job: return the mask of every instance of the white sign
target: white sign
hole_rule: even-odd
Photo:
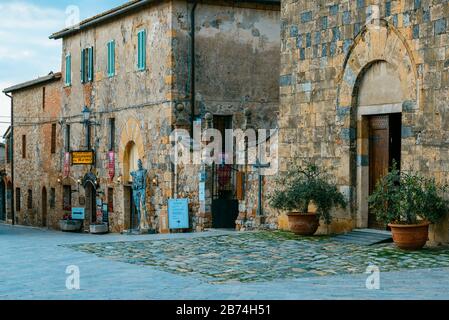
[[[85,218],[85,208],[72,208],[72,220],[84,220]]]
[[[199,201],[205,201],[205,182],[200,182],[199,185]]]

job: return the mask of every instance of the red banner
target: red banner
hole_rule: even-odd
[[[68,177],[70,174],[71,159],[70,158],[70,152],[66,152],[64,156],[64,171],[63,173],[64,177]]]
[[[112,181],[115,175],[115,152],[113,151],[109,151],[108,154],[108,162],[109,176],[111,180]]]

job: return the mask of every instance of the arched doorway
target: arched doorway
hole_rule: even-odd
[[[41,202],[42,210],[42,227],[47,227],[47,191],[46,187],[43,187],[42,190]]]
[[[358,177],[361,188],[360,192],[368,196],[373,192],[378,181],[387,174],[394,162],[400,170],[401,160],[402,105],[404,98],[400,79],[396,69],[386,61],[380,60],[369,64],[361,73],[354,90],[357,107],[357,121],[360,125],[358,130],[361,130],[358,149],[364,151],[364,155],[358,162],[362,162],[361,171]],[[369,228],[385,230],[387,225],[379,223],[368,207],[365,213],[366,225]]]
[[[126,146],[123,159],[124,194],[124,207],[125,225],[125,229],[131,230],[137,228],[137,221],[136,210],[133,198],[132,183],[132,178],[130,173],[134,171],[138,168],[137,162],[139,157],[138,149],[134,141],[129,141]]]
[[[1,179],[0,182],[0,221],[6,221],[6,192],[5,183],[3,179]]]

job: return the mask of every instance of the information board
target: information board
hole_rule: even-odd
[[[169,229],[188,229],[189,227],[188,203],[188,199],[169,199],[168,202],[169,227]]]
[[[72,151],[71,154],[72,165],[93,165],[95,161],[94,151]]]

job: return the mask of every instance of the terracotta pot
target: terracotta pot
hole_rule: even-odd
[[[391,229],[393,237],[393,240],[397,247],[404,250],[418,250],[424,247],[424,246],[428,240],[428,231],[430,223],[426,222],[421,223],[413,225],[391,224],[387,224]]]
[[[316,214],[312,213],[305,213],[292,212],[287,214],[288,218],[289,226],[290,231],[291,231],[297,235],[310,236],[316,233],[319,226],[319,220]]]

